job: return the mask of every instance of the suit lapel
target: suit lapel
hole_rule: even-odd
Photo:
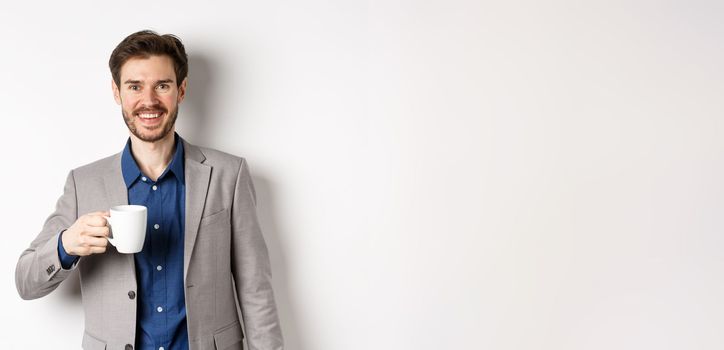
[[[124,205],[128,204],[128,193],[126,185],[122,175],[121,162],[122,153],[118,153],[114,158],[109,168],[106,169],[103,178],[104,185],[106,190],[107,205],[108,211],[112,207],[120,205]],[[120,259],[124,259],[128,265],[128,270],[134,284],[136,283],[135,276],[135,263],[133,254],[121,254],[116,252],[115,254],[121,256]],[[109,243],[109,248],[115,250],[115,248],[110,248],[111,246]]]
[[[203,164],[205,157],[198,147],[192,145],[184,141],[184,149],[185,161],[184,165],[185,181],[185,214],[184,245],[184,281],[185,281],[192,252],[198,232],[199,225],[204,208],[210,180],[211,170],[210,166]]]
[[[106,169],[103,179],[108,201],[108,208],[115,206],[128,204],[128,194],[126,185],[122,175],[121,164],[121,152],[114,157],[110,167]]]

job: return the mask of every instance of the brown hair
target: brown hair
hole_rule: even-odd
[[[187,75],[188,71],[188,61],[184,46],[179,38],[171,34],[160,35],[154,31],[148,30],[142,30],[126,37],[113,51],[110,57],[109,64],[112,76],[116,86],[120,87],[120,73],[122,65],[131,58],[147,58],[154,55],[165,55],[170,57],[174,63],[177,87],[179,86]]]

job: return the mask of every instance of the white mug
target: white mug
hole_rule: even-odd
[[[146,235],[147,213],[147,207],[139,205],[121,205],[110,208],[110,217],[106,217],[109,227],[110,225],[111,235],[107,240],[116,248],[119,253],[137,253],[141,251],[143,247]]]

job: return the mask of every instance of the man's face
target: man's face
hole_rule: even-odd
[[[186,83],[185,79],[179,87],[177,85],[172,58],[165,56],[151,56],[147,58],[132,58],[125,62],[121,68],[120,81],[120,86],[116,86],[115,82],[112,82],[115,100],[121,107],[124,120],[131,133],[142,141],[151,142],[159,141],[172,134],[177,116],[179,103],[183,101],[185,95]]]

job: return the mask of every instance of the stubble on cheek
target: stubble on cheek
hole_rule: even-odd
[[[128,128],[134,135],[137,134],[137,131],[133,122],[133,116],[129,116],[124,110],[122,110],[122,114],[124,121],[126,124]]]

